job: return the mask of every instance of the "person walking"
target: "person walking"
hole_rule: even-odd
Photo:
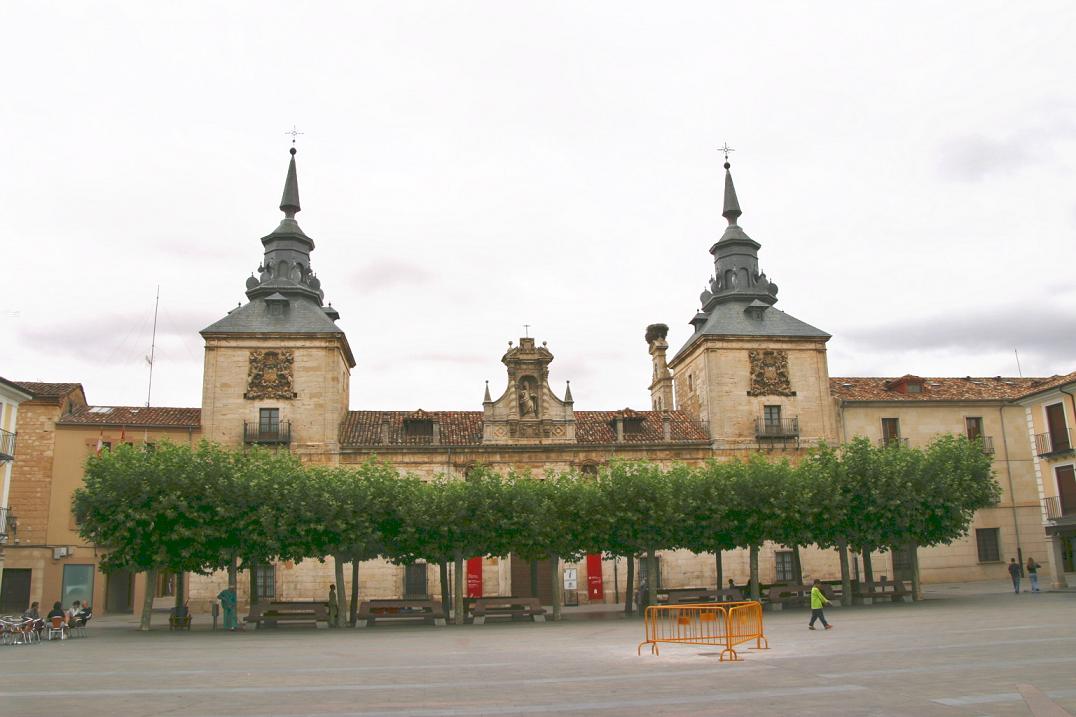
[[[1033,592],[1039,592],[1037,570],[1042,566],[1032,559],[1029,555],[1026,567],[1026,571],[1028,575],[1032,593]]]
[[[824,605],[831,603],[823,594],[821,588],[821,581],[815,578],[811,591],[811,618],[809,624],[809,630],[815,630],[815,621],[820,620],[826,630],[832,629],[832,625],[827,622],[824,613]]]
[[[328,596],[328,605],[329,627],[339,627],[339,606],[335,584],[330,584]]]
[[[234,587],[228,586],[218,594],[217,598],[220,602],[223,614],[223,627],[231,632],[237,630],[237,595]]]
[[[1022,569],[1020,564],[1016,562],[1016,558],[1011,558],[1010,564],[1008,566],[1008,571],[1011,577],[1014,589],[1014,593],[1018,594],[1020,591],[1020,583],[1022,575]]]

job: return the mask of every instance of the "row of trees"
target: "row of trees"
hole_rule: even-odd
[[[356,467],[303,466],[292,454],[262,450],[228,450],[206,442],[195,447],[159,443],[152,452],[126,446],[87,459],[85,485],[74,494],[74,511],[82,536],[103,549],[102,569],[146,572],[205,573],[226,568],[233,586],[237,570],[273,560],[335,559],[340,615],[346,612],[343,565],[351,562],[351,612],[356,607],[359,563],[379,556],[401,564],[422,560],[441,566],[442,595],[449,595],[448,564],[455,563],[454,602],[462,605],[465,558],[512,554],[526,560],[578,560],[587,552],[644,558],[653,576],[657,551],[675,549],[716,554],[721,587],[720,552],[737,548],[750,549],[750,595],[759,595],[758,552],[765,540],[796,548],[811,544],[839,550],[845,595],[850,595],[848,550],[863,551],[866,560],[871,550],[946,544],[965,534],[975,511],[996,503],[1001,493],[979,443],[944,435],[923,450],[894,445],[880,449],[861,439],[837,449],[819,447],[797,464],[770,461],[758,453],[747,460],[665,468],[651,462],[614,461],[595,478],[568,471],[541,476],[477,469],[465,479],[422,481],[375,459]],[[554,568],[554,618],[560,610],[558,571]],[[143,626],[148,628],[150,593],[143,611]],[[649,601],[655,602],[656,581],[650,580]],[[628,585],[632,585],[634,560],[628,560]],[[632,610],[630,588],[624,608]]]

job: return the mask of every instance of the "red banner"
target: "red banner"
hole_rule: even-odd
[[[476,598],[483,597],[483,580],[482,576],[483,560],[481,557],[469,558],[466,563],[466,572],[467,594],[468,597]]]
[[[586,558],[588,597],[589,601],[604,601],[604,593],[602,569],[602,557],[600,553],[595,554],[588,554]]]

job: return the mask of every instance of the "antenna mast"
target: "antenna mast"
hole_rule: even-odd
[[[1023,378],[1019,357],[1018,350],[1014,347],[1014,353],[1018,369],[1018,373],[1019,377]]]
[[[153,370],[155,353],[155,340],[157,325],[157,321],[159,302],[159,285],[158,283],[156,295],[153,326],[151,342],[151,350],[149,356],[145,357],[149,367],[149,376],[148,383],[146,407],[150,406],[152,387]]]

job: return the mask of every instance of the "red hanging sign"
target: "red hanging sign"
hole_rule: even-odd
[[[600,553],[588,554],[586,557],[587,575],[588,597],[590,601],[604,601],[604,593],[602,567],[602,557]]]
[[[483,579],[482,575],[483,561],[481,557],[467,559],[466,577],[468,597],[477,598],[483,597]]]

